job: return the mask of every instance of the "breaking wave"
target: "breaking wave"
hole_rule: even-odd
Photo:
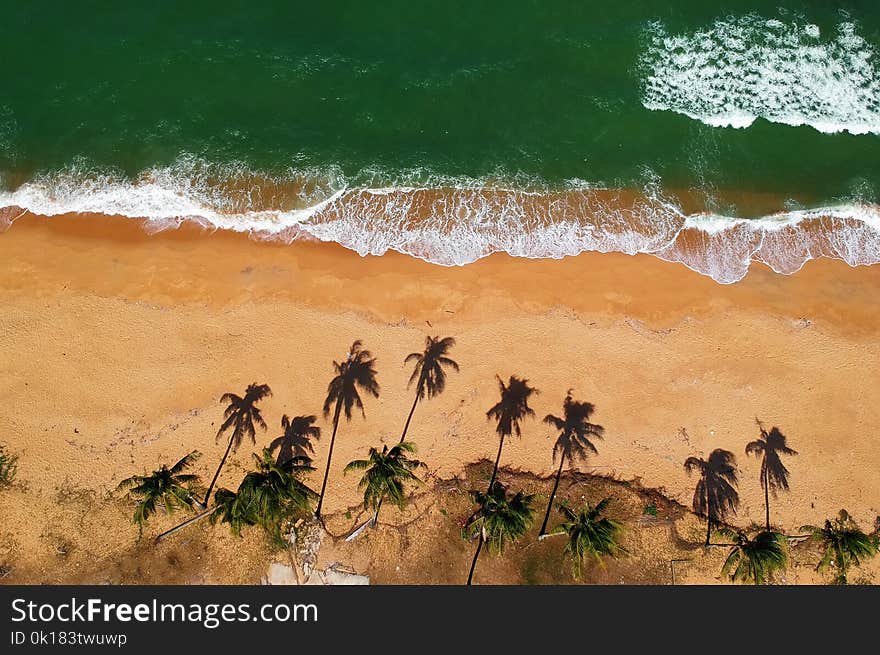
[[[793,126],[808,125],[822,132],[880,133],[880,76],[875,48],[860,35],[854,22],[841,22],[831,34],[823,34],[818,25],[748,16],[718,20],[708,29],[687,34],[670,34],[662,23],[653,23],[647,31],[647,43],[639,63],[643,76],[642,103],[647,109],[675,111],[713,126],[748,127],[758,118]]]
[[[251,233],[256,238],[292,242],[300,238],[336,242],[363,255],[382,255],[390,249],[444,266],[464,265],[498,251],[525,258],[560,258],[586,252],[649,253],[668,261],[679,262],[721,283],[733,283],[745,277],[752,262],[762,262],[781,274],[798,271],[807,260],[819,257],[838,258],[853,266],[880,262],[880,207],[858,202],[807,210],[785,211],[755,220],[686,212],[653,181],[641,189],[600,189],[574,179],[563,189],[544,188],[537,182],[501,180],[443,179],[418,171],[381,186],[355,186],[338,171],[294,171],[279,177],[254,174],[243,167],[216,168],[202,162],[183,161],[169,167],[147,171],[134,180],[75,167],[60,173],[41,175],[0,194],[0,221],[10,222],[26,211],[41,215],[102,214],[144,219],[150,232],[173,228],[188,220],[209,228]],[[358,182],[382,176],[369,171],[358,176]]]

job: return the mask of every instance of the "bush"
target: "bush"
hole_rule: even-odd
[[[0,488],[4,488],[11,485],[17,473],[17,456],[9,453],[3,445],[0,445]]]

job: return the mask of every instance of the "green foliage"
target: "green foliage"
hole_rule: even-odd
[[[774,572],[784,570],[788,563],[786,535],[772,531],[762,530],[753,537],[744,532],[722,528],[718,533],[734,539],[734,544],[722,567],[722,574],[729,576],[732,581],[754,583],[755,585],[764,584],[769,581]]]
[[[576,579],[580,579],[583,565],[587,559],[593,559],[602,566],[604,556],[616,557],[627,552],[619,543],[623,528],[622,524],[615,520],[602,516],[610,503],[611,498],[605,498],[593,507],[587,502],[577,514],[566,506],[561,504],[558,508],[564,519],[563,523],[558,526],[558,530],[568,535],[568,542],[564,551],[572,560],[572,574]]]
[[[418,484],[423,482],[413,473],[417,468],[426,466],[421,462],[407,456],[415,452],[415,445],[409,442],[402,442],[390,449],[385,444],[381,452],[371,446],[367,460],[353,460],[344,469],[345,473],[360,470],[365,471],[359,483],[359,487],[364,493],[364,508],[377,512],[381,503],[386,499],[395,504],[399,509],[403,509],[405,503],[404,488],[407,483]]]
[[[176,508],[192,508],[197,490],[198,476],[182,473],[202,455],[197,451],[193,451],[180,460],[170,468],[166,465],[148,475],[142,476],[133,476],[120,482],[116,490],[127,490],[127,496],[138,500],[132,520],[139,528],[139,536],[142,536],[144,524],[157,510],[161,505],[170,516]]]
[[[644,509],[644,514],[654,517],[658,517],[658,507],[654,504],[648,504]]]
[[[214,494],[215,505],[217,509],[212,513],[210,519],[213,525],[218,522],[229,524],[233,536],[241,536],[242,527],[256,525],[256,520],[247,503],[242,501],[236,493],[221,487]]]
[[[535,496],[521,491],[512,496],[508,495],[507,489],[500,481],[495,481],[487,494],[478,491],[470,492],[478,507],[477,511],[467,520],[465,531],[470,537],[479,536],[488,544],[489,550],[497,554],[502,553],[505,545],[521,537],[533,523],[534,513],[532,506]]]
[[[17,465],[18,457],[10,452],[2,445],[0,445],[0,489],[9,487],[13,482],[17,473]]]
[[[877,536],[864,533],[846,511],[841,509],[836,519],[826,521],[822,527],[807,525],[800,529],[810,533],[812,541],[819,544],[824,554],[815,568],[820,572],[833,569],[837,572],[834,579],[835,584],[847,584],[847,576],[851,566],[857,566],[876,555],[880,547]]]
[[[259,525],[275,543],[283,543],[282,530],[284,522],[311,515],[313,502],[318,496],[297,477],[314,469],[301,458],[293,458],[278,465],[269,449],[265,448],[260,455],[253,455],[257,468],[246,475],[235,492],[220,488],[214,497],[219,508],[211,517],[212,522],[228,523],[233,534],[240,537],[242,527]]]

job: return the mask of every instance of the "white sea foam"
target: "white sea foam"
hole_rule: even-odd
[[[840,206],[782,212],[759,219],[746,219],[702,214],[687,216],[680,232],[672,243],[652,254],[662,259],[681,263],[722,283],[733,283],[745,278],[752,262],[762,262],[781,275],[798,272],[810,260],[823,257],[842,260],[851,266],[877,264],[880,260],[880,206],[863,204],[848,204]]]
[[[670,34],[662,23],[653,23],[647,31],[647,43],[641,58],[643,103],[647,109],[675,111],[713,126],[748,127],[758,118],[793,126],[808,125],[822,132],[880,133],[880,74],[876,50],[859,34],[855,23],[843,22],[830,34],[822,34],[818,26],[808,23],[786,22],[749,15],[719,20],[705,30],[684,34]]]
[[[148,171],[133,180],[76,167],[61,173],[39,176],[13,190],[0,193],[0,207],[14,207],[43,215],[96,213],[146,219],[149,231],[173,228],[190,219],[210,228],[252,233],[258,238],[292,241],[301,237],[336,242],[363,255],[382,255],[390,249],[445,266],[464,265],[498,251],[525,258],[560,258],[586,252],[650,253],[665,260],[679,262],[722,283],[733,283],[745,277],[752,262],[762,262],[781,273],[792,273],[816,256],[838,258],[854,266],[880,262],[880,207],[856,202],[840,206],[788,211],[756,220],[703,214],[688,215],[660,192],[658,181],[650,178],[642,191],[599,189],[579,180],[561,190],[517,189],[478,180],[434,179],[437,185],[351,187],[338,171],[294,171],[277,179],[256,175],[239,167],[216,168],[193,159],[165,168]],[[0,213],[14,219],[20,209]],[[423,171],[411,177],[425,180]]]

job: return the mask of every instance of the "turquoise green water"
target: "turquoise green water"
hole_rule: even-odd
[[[161,171],[159,186],[175,197],[192,193],[182,214],[197,214],[191,204],[225,209],[216,179],[231,187],[250,172],[279,181],[311,179],[321,190],[298,198],[297,207],[325,198],[340,188],[414,186],[479,188],[496,182],[511,189],[660,188],[668,198],[687,188],[699,190],[700,208],[751,219],[770,211],[858,203],[870,205],[880,200],[880,118],[877,51],[880,47],[880,6],[875,2],[746,2],[708,3],[697,0],[586,2],[508,0],[504,2],[179,2],[157,0],[147,3],[2,2],[0,36],[0,176],[5,202],[50,213],[54,209],[117,209],[126,185]],[[701,51],[701,61],[663,62],[662,38],[680,37]],[[121,213],[148,214],[167,197],[143,190]],[[748,128],[720,127],[731,110],[754,118]],[[770,194],[757,205],[737,199],[740,191]],[[724,52],[742,53],[719,74],[717,66]],[[278,208],[263,199],[258,209],[285,209],[285,202],[276,198]],[[99,186],[115,184],[103,199],[94,195]],[[734,43],[724,25],[732,25],[741,40]],[[460,212],[443,223],[473,219]],[[648,88],[651,77],[661,80],[660,90]],[[663,88],[664,80],[676,80],[677,88]],[[776,49],[779,62],[765,53]]]

